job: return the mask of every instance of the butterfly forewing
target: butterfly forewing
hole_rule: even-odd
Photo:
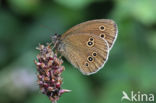
[[[101,38],[106,40],[108,43],[110,49],[111,49],[116,39],[118,30],[117,31],[117,26],[115,22],[111,20],[105,19],[100,19],[98,20],[93,20],[81,23],[73,27],[66,32],[62,35],[62,39],[64,39],[66,36],[71,35],[78,33],[87,33],[95,35]]]

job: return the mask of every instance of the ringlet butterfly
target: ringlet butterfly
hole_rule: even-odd
[[[52,38],[52,43],[56,45],[55,46],[56,50],[70,62],[73,66],[77,68],[85,75],[89,75],[95,73],[101,69],[104,65],[108,59],[109,53],[109,52],[113,46],[114,43],[117,37],[118,31],[116,23],[112,20],[106,19],[98,19],[96,20],[92,20],[81,23],[73,27],[61,35],[53,35]]]

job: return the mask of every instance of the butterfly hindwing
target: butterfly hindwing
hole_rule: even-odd
[[[61,44],[63,45],[62,48],[62,54],[66,59],[83,73],[83,74],[88,75],[96,72],[101,69],[104,65],[108,58],[109,53],[109,49],[107,41],[101,38],[96,35],[95,35],[88,33],[76,33],[74,34],[73,34],[66,36],[63,40]]]

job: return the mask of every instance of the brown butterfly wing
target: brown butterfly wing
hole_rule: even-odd
[[[108,59],[109,51],[108,43],[103,39],[98,37],[98,36],[87,33],[75,33],[77,34],[73,34],[66,36],[61,43],[62,47],[61,45],[62,54],[67,60],[77,68],[80,69],[81,72],[86,75],[89,75],[96,72],[102,68],[107,60]]]
[[[109,44],[109,48],[111,49],[117,37],[118,30],[117,27],[116,23],[114,21],[107,19],[100,19],[96,20],[93,20],[81,23],[73,27],[66,32],[62,35],[62,39],[66,37],[68,35],[74,34],[77,33],[91,33],[96,35],[100,37],[101,38],[105,39],[108,43]]]

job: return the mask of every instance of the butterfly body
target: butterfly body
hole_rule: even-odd
[[[110,49],[111,49],[114,43],[117,36],[117,27],[114,21],[105,19],[100,19],[98,20],[93,20],[82,23],[75,26],[70,29],[62,35],[61,36],[57,36],[55,41],[57,50],[61,53],[61,55],[65,57],[69,62],[77,68],[85,75],[89,75],[95,73],[102,68],[108,59]]]

